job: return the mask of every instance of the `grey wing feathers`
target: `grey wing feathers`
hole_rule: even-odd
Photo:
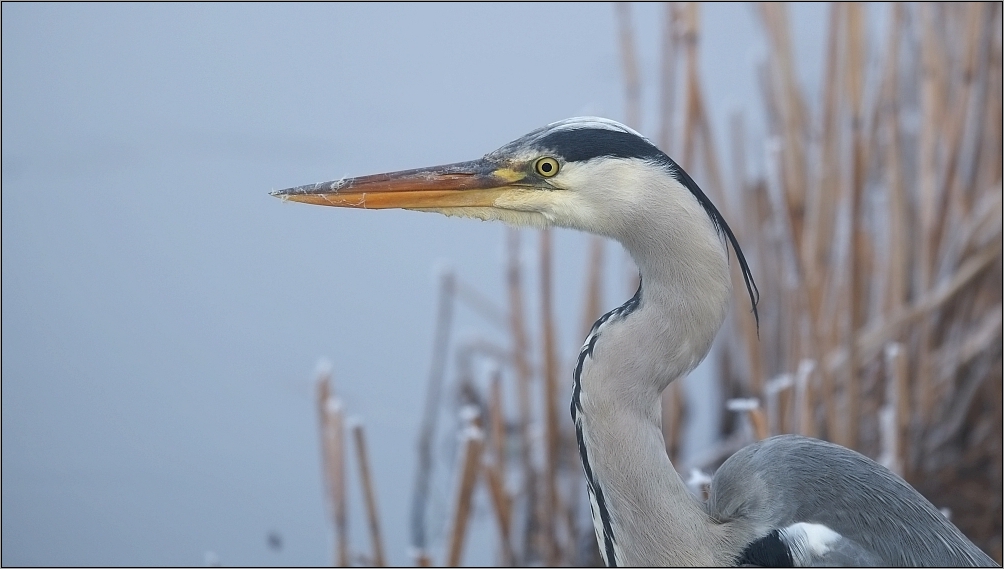
[[[739,520],[756,535],[763,536],[774,529],[783,531],[800,522],[824,526],[841,537],[823,557],[810,563],[833,564],[912,566],[997,566],[993,560],[971,542],[926,499],[907,483],[887,469],[857,452],[824,441],[793,435],[781,435],[746,447],[727,460],[714,476],[708,503],[709,513],[720,521]]]

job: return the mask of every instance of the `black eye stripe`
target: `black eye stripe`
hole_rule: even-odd
[[[603,156],[622,158],[658,159],[665,155],[659,149],[642,137],[626,132],[601,129],[573,129],[553,132],[542,137],[537,143],[539,147],[548,149],[563,157],[568,162],[580,162]]]

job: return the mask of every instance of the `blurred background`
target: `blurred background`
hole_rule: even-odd
[[[475,158],[537,127],[572,115],[597,114],[630,123],[677,158],[720,206],[744,246],[763,294],[759,342],[741,295],[710,357],[665,398],[667,448],[680,472],[710,472],[735,448],[770,433],[801,432],[851,445],[905,476],[1000,562],[1001,554],[1001,15],[999,4],[909,6],[577,4],[98,5],[5,3],[2,7],[2,564],[7,565],[230,565],[592,563],[598,561],[566,409],[572,362],[590,321],[633,294],[634,269],[619,247],[566,231],[543,233],[411,212],[342,211],[280,203],[268,191],[300,184]],[[354,425],[364,426],[370,475],[360,475]],[[380,526],[381,551],[373,546],[370,519]],[[366,481],[375,493],[375,512],[366,508]]]

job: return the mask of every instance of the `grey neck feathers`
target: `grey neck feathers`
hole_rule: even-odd
[[[687,203],[683,188],[671,188],[667,194],[673,205],[662,210],[656,206],[640,217],[631,235],[642,237],[619,239],[639,266],[643,285],[636,298],[599,321],[581,355],[573,398],[573,412],[592,498],[599,543],[610,565],[712,565],[732,562],[713,557],[723,536],[717,534],[702,504],[692,497],[667,457],[661,427],[661,392],[674,380],[692,370],[704,358],[724,318],[731,289],[725,246],[711,221],[695,199]],[[596,521],[598,513],[604,513],[609,519]],[[597,508],[597,493],[602,492],[602,504]],[[600,535],[609,529],[613,536]]]

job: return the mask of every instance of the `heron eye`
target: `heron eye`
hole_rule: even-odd
[[[535,167],[536,172],[543,177],[547,178],[555,176],[559,170],[559,164],[556,159],[549,157],[545,157],[537,160]]]

